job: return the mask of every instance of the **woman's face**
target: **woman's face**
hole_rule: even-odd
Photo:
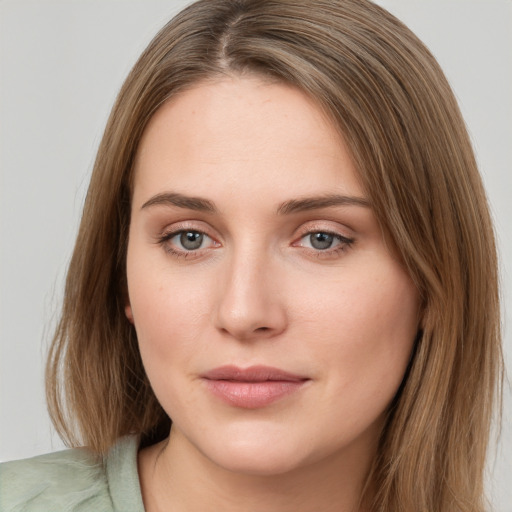
[[[362,187],[344,141],[311,100],[297,89],[283,84],[270,84],[253,77],[226,79],[197,85],[164,104],[149,123],[137,153],[127,264],[129,299],[126,312],[136,329],[145,368],[157,398],[172,419],[174,436],[195,453],[229,470],[255,474],[276,474],[323,461],[367,461],[372,457],[386,410],[403,378],[418,327],[418,294],[411,280],[387,244]]]

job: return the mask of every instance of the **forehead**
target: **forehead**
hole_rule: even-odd
[[[134,194],[140,191],[144,195],[160,192],[164,188],[180,191],[193,187],[196,195],[206,195],[221,183],[227,191],[268,194],[278,190],[286,190],[297,195],[321,193],[348,193],[361,195],[361,189],[351,156],[340,133],[313,100],[298,89],[283,83],[268,83],[256,77],[229,78],[201,83],[179,94],[164,104],[155,114],[146,128],[138,149],[135,166]]]

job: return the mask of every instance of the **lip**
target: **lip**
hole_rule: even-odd
[[[300,390],[309,378],[291,373],[277,368],[265,366],[253,366],[246,368],[240,368],[236,366],[223,366],[210,370],[201,376],[210,392],[223,401],[233,406],[248,409],[254,409],[264,407]]]

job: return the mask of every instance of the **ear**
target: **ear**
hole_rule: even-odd
[[[129,302],[125,305],[125,315],[128,320],[131,324],[134,324],[133,314],[131,306]]]

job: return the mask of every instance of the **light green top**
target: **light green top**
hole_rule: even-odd
[[[0,464],[0,512],[144,512],[137,467],[138,439],[134,435],[122,438],[113,446],[105,457],[100,457],[83,448],[73,449],[49,454],[27,459]]]

